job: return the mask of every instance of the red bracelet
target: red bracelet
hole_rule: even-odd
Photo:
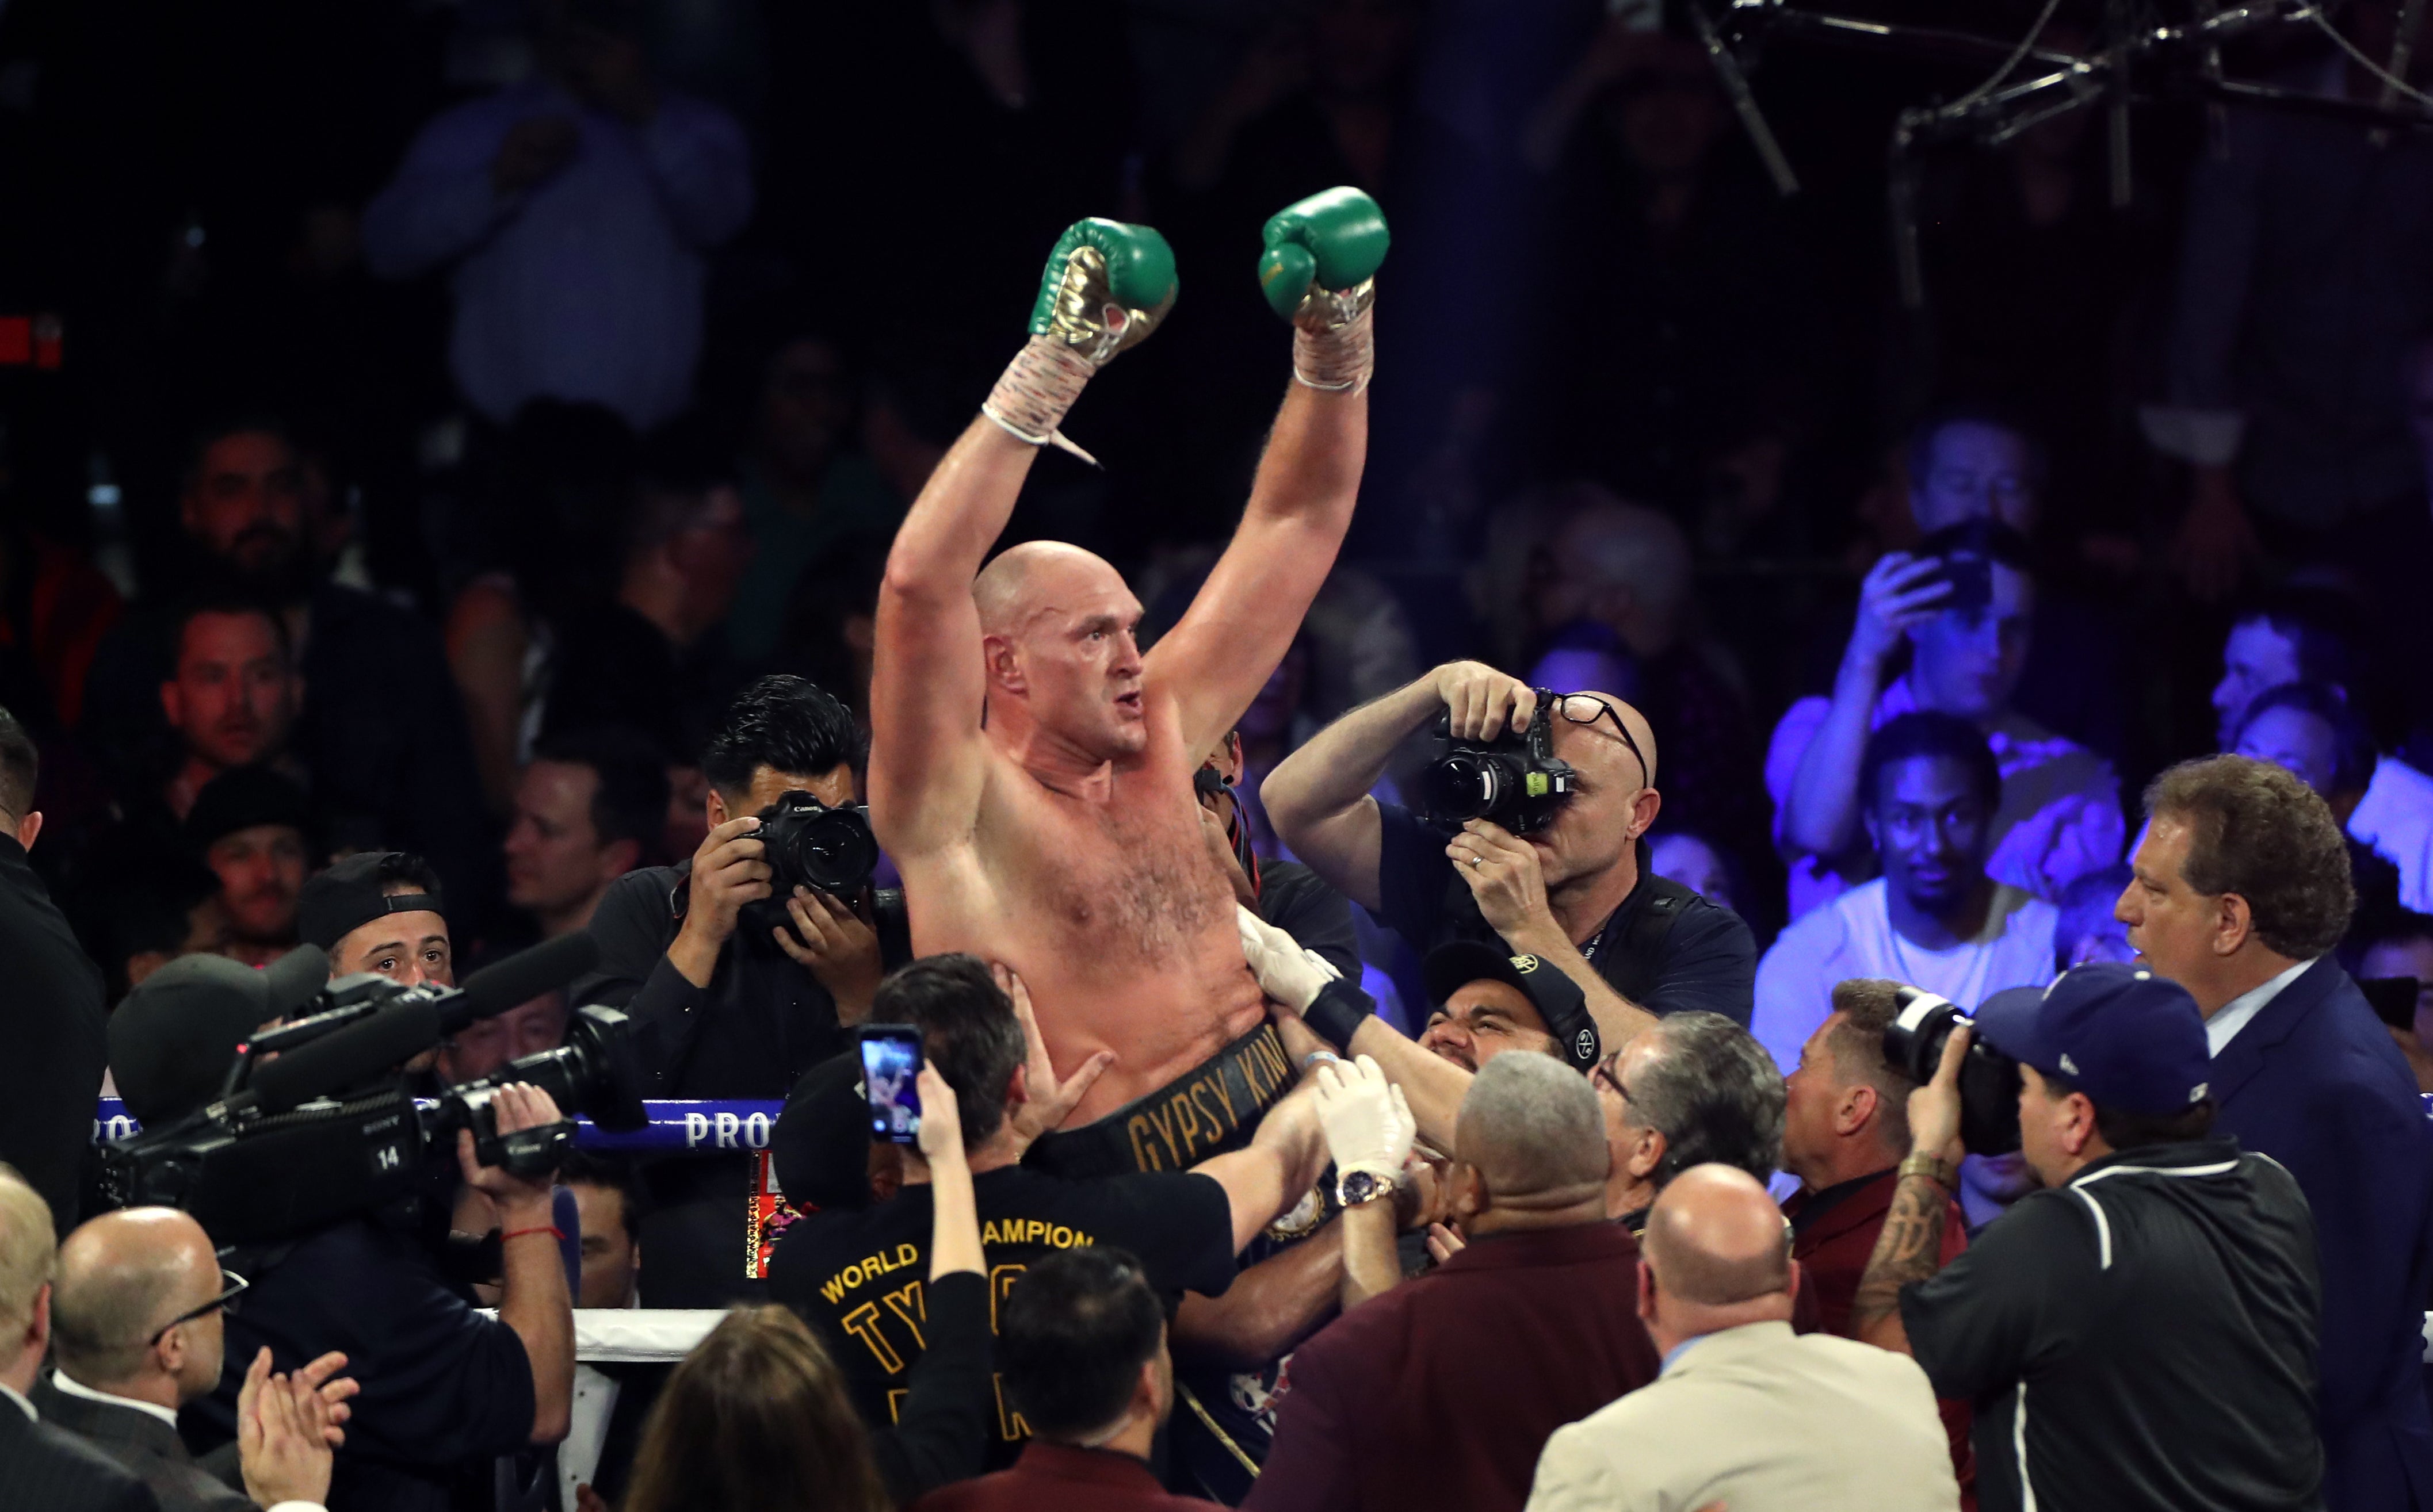
[[[522,1236],[536,1234],[546,1234],[562,1243],[566,1237],[565,1233],[554,1225],[539,1227],[532,1227],[507,1232],[502,1234],[502,1243]]]

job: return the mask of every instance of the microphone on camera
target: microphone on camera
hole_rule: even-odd
[[[463,983],[461,993],[439,1003],[440,1033],[453,1035],[474,1022],[502,1013],[545,993],[567,985],[596,968],[601,955],[596,942],[586,932],[578,931],[518,952],[472,973]]]
[[[441,1037],[438,1005],[432,1000],[408,998],[298,1048],[281,1054],[254,1072],[247,1094],[264,1115],[283,1113],[312,1098],[350,1087],[391,1069],[434,1045]]]

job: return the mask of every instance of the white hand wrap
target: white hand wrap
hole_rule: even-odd
[[[1014,438],[1033,446],[1052,444],[1096,466],[1096,459],[1062,435],[1057,428],[1097,369],[1087,357],[1067,344],[1049,336],[1032,336],[1001,376],[982,408],[982,414]]]
[[[1374,366],[1373,305],[1363,299],[1355,313],[1338,324],[1309,317],[1321,297],[1315,291],[1295,322],[1294,365],[1295,380],[1306,386],[1328,392],[1361,393],[1368,385]]]

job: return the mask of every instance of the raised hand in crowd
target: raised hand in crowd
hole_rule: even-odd
[[[550,1178],[525,1178],[506,1169],[479,1164],[470,1130],[458,1130],[458,1160],[464,1181],[495,1203],[502,1231],[502,1289],[498,1316],[522,1341],[532,1367],[535,1410],[532,1442],[548,1444],[565,1436],[570,1422],[574,1353],[570,1293],[557,1247]],[[556,1122],[563,1116],[547,1092],[522,1082],[499,1087],[491,1103],[501,1137]]]

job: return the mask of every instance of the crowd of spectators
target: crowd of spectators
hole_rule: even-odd
[[[1897,309],[1880,246],[1882,134],[1897,107],[1970,82],[1931,62],[1857,69],[1783,48],[1756,79],[1807,191],[1775,195],[1700,44],[1648,8],[1569,0],[913,0],[879,5],[533,0],[253,6],[221,25],[162,8],[1,2],[0,259],[0,1507],[667,1512],[698,1506],[1143,1507],[2433,1507],[2424,1330],[2433,1294],[2433,145],[2334,118],[2218,107],[2137,136],[2135,205],[2106,208],[2104,138],[2084,111],[1923,161],[1925,312]],[[1056,1138],[1114,1057],[1056,1064],[1022,978],[1002,962],[911,951],[920,903],[887,857],[859,887],[773,896],[756,819],[790,793],[849,811],[872,791],[872,687],[891,542],[1019,332],[1042,247],[1086,214],[1160,227],[1182,269],[1181,302],[1076,416],[1102,467],[1043,449],[1003,541],[1073,540],[1122,566],[1157,635],[1210,577],[1290,374],[1250,263],[1268,213],[1337,183],[1371,193],[1393,223],[1365,480],[1348,542],[1272,673],[1199,773],[1199,821],[1282,1047],[1253,1133],[1119,1172]],[[106,1201],[93,1151],[96,1095],[161,1128],[220,1097],[237,1048],[350,974],[444,990],[525,947],[582,935],[595,969],[455,1030],[399,1072],[426,1096],[491,1077],[613,1008],[641,1096],[784,1104],[765,1152],[571,1155],[553,1175],[448,1147],[410,1198],[276,1246],[232,1246],[179,1210]],[[1573,785],[1534,833],[1428,818],[1430,737],[1493,740],[1537,719]],[[575,1359],[575,1311],[725,1309],[680,1364]],[[925,1047],[917,1141],[871,1138],[855,1031],[906,1025]],[[2317,30],[2233,50],[2235,71],[2356,100],[2382,83]],[[1891,1049],[1940,1000],[1976,1014],[1938,1069]],[[1988,1062],[2016,1067],[2014,1148],[1975,1140]],[[550,1095],[517,1084],[490,1102],[501,1136],[556,1125]],[[2354,0],[2329,23],[2382,57],[2401,7]],[[2063,0],[2043,45],[2082,46],[2101,17]]]

